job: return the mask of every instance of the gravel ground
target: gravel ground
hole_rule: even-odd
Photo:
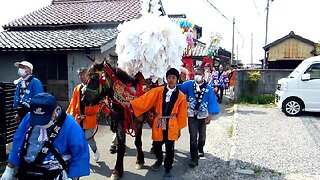
[[[299,117],[287,117],[278,109],[274,107],[243,105],[239,105],[231,106],[228,101],[224,101],[227,105],[224,104],[220,105],[221,112],[207,127],[207,138],[205,148],[205,157],[199,160],[199,166],[193,169],[187,168],[186,173],[180,177],[176,175],[177,179],[193,180],[196,179],[202,180],[221,179],[281,179],[307,180],[320,179],[320,113],[306,113]],[[177,170],[188,165],[176,165]],[[146,177],[154,177],[149,173],[139,177]],[[187,160],[179,160],[183,163],[187,163]]]
[[[199,166],[193,169],[188,169],[183,178],[187,180],[200,179],[229,179],[293,179],[297,180],[304,179],[320,179],[320,118],[319,114],[308,114],[306,113],[299,117],[287,117],[278,109],[273,107],[250,105],[234,105],[235,113],[232,113],[232,108],[227,109],[227,111],[220,113],[216,120],[207,126],[207,132],[206,157],[199,160]]]
[[[318,114],[305,114],[299,117],[286,117],[279,109],[262,106],[247,106],[239,105],[234,119],[235,132],[234,130],[234,143],[231,159],[230,167],[237,172],[243,172],[250,173],[255,172],[251,175],[243,175],[240,173],[233,173],[232,179],[242,178],[251,179],[320,179],[320,121]]]
[[[184,176],[184,179],[189,180],[199,179],[203,180],[216,179],[227,179],[230,177],[229,164],[230,150],[232,143],[231,137],[232,135],[233,112],[233,108],[226,108],[224,104],[220,106],[221,113],[207,126],[207,133],[205,149],[205,156],[199,160],[199,166],[193,169],[189,168]]]

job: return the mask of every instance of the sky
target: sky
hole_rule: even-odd
[[[221,47],[231,52],[232,48],[232,19],[235,18],[234,53],[236,59],[240,59],[244,63],[248,64],[252,62],[256,63],[265,56],[262,48],[265,44],[266,24],[266,12],[267,0],[166,0],[162,0],[164,8],[167,14],[186,14],[188,19],[197,25],[203,27],[203,36],[200,40],[208,44],[211,33],[219,33],[222,37],[220,44]],[[320,6],[320,0],[275,0],[270,2],[267,45],[268,44],[288,34],[292,30],[296,34],[308,39],[316,43],[320,41],[319,27],[317,14]],[[3,25],[13,20],[50,4],[52,0],[1,0],[0,5],[0,25]],[[217,9],[214,8],[207,2],[210,1]],[[4,30],[1,27],[0,31]]]

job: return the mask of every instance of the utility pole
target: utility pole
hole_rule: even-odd
[[[267,10],[266,15],[266,25],[265,40],[265,45],[267,45],[268,25],[269,8],[270,0],[267,0],[267,3],[266,12]],[[267,63],[266,50],[264,53],[263,65],[263,69],[266,69],[267,67]],[[271,0],[272,1],[274,0]]]
[[[231,64],[234,65],[234,37],[235,23],[235,17],[233,17],[233,26],[232,41],[232,47],[231,60]]]
[[[237,65],[239,59],[238,54],[239,56],[238,45],[237,43],[237,52],[236,65]]]
[[[253,66],[253,33],[251,33],[251,69]]]

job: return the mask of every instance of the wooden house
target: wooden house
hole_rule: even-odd
[[[312,41],[295,34],[292,30],[289,34],[263,47],[267,55],[267,63],[268,69],[293,69],[298,66],[301,62],[303,60],[310,57],[314,56],[316,43]]]

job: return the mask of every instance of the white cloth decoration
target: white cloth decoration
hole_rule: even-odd
[[[143,15],[148,14],[146,13],[151,13],[156,15],[159,16],[161,15],[161,11],[158,10],[161,8],[161,7],[159,3],[159,0],[142,0],[140,1],[141,7],[141,11],[139,12]]]
[[[132,20],[119,25],[118,27],[119,33],[116,42],[116,52],[118,55],[118,67],[128,72],[132,75],[136,74],[140,71],[145,78],[151,78],[153,82],[157,81],[158,79],[165,78],[166,71],[171,68],[179,69],[182,64],[182,58],[183,52],[187,46],[186,38],[182,33],[180,27],[174,23],[166,16],[159,16],[159,13],[156,13],[160,6],[157,0],[142,1],[142,11],[149,9],[149,2],[151,6],[151,13],[143,12],[141,18]]]

